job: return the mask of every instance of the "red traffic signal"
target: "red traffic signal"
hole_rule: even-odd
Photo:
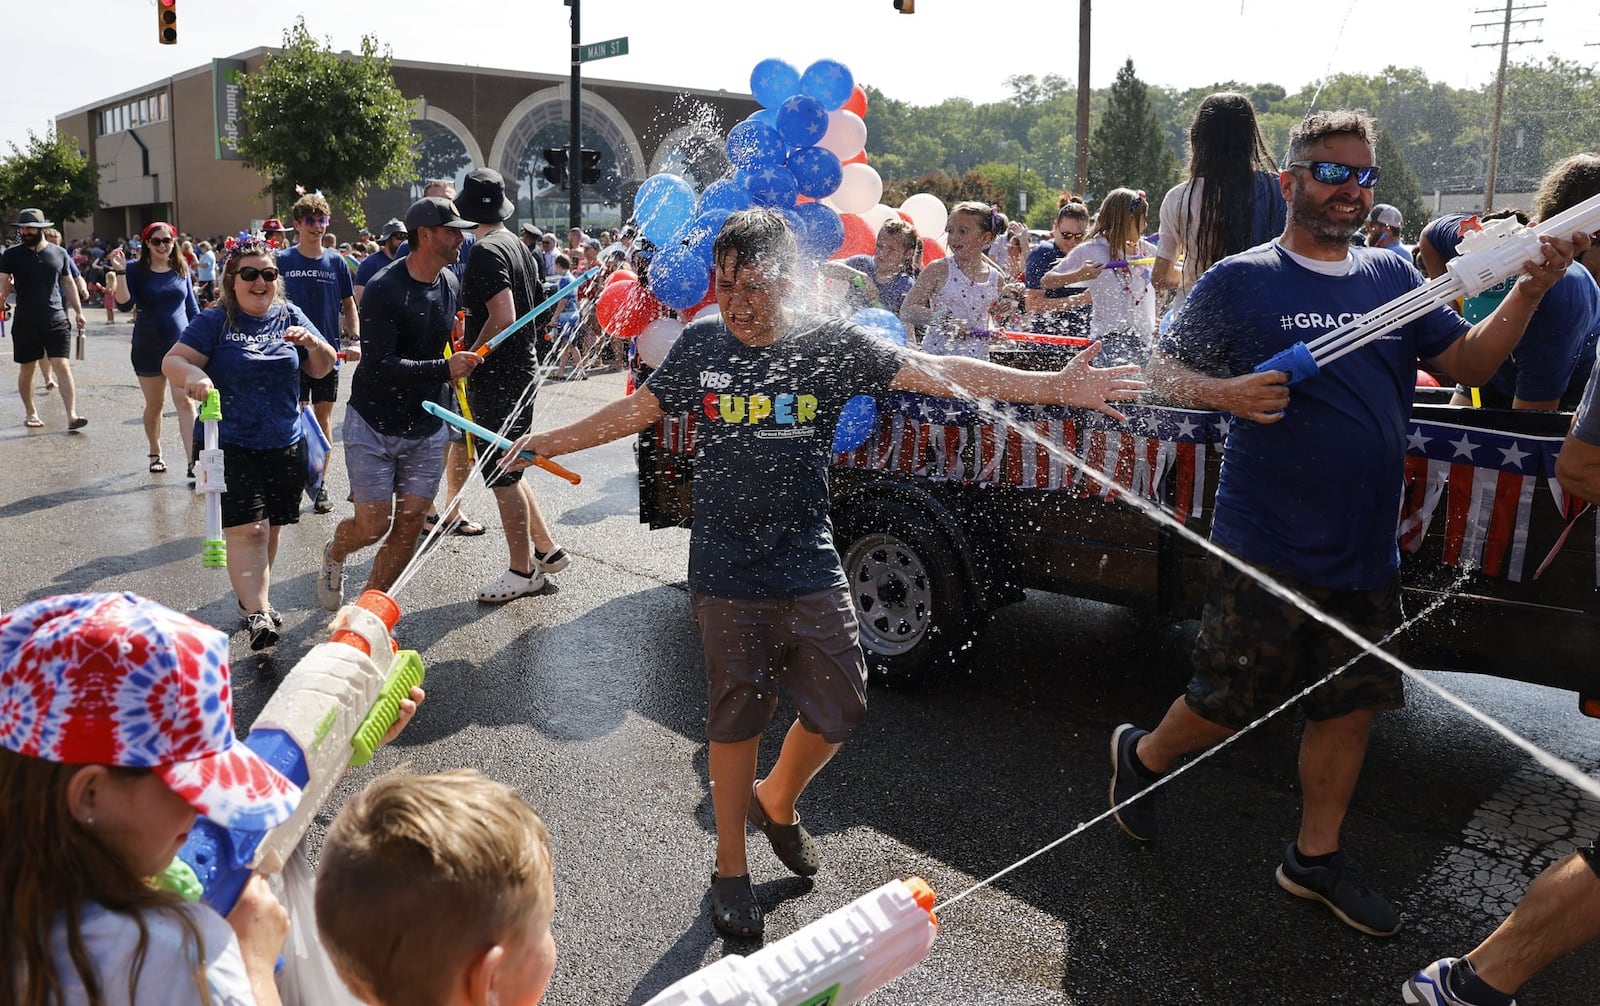
[[[158,42],[163,45],[171,45],[176,44],[178,38],[176,0],[158,0],[157,4],[158,18]]]

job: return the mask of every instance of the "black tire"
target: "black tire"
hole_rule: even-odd
[[[851,509],[840,531],[840,553],[860,628],[861,644],[869,669],[881,679],[904,684],[930,680],[955,663],[974,638],[979,625],[965,581],[954,559],[955,549],[947,536],[930,526],[928,516],[918,509],[894,502],[876,501]]]

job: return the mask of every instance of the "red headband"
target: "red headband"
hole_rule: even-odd
[[[154,228],[164,226],[171,230],[176,242],[176,230],[171,224],[164,221],[157,221],[149,224],[141,231],[140,236],[141,243],[148,243],[149,237],[151,232]]]

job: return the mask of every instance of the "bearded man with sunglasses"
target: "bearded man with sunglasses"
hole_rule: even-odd
[[[1341,830],[1377,712],[1404,704],[1400,672],[1322,626],[1300,608],[1273,597],[1257,582],[1259,569],[1371,640],[1380,640],[1401,623],[1396,536],[1407,425],[1417,360],[1469,383],[1486,379],[1515,346],[1541,298],[1590,239],[1543,239],[1542,261],[1530,265],[1494,314],[1473,327],[1445,305],[1329,365],[1291,390],[1282,371],[1253,372],[1258,363],[1384,305],[1423,283],[1419,274],[1391,252],[1348,244],[1367,219],[1379,173],[1374,156],[1376,124],[1364,111],[1315,112],[1291,131],[1288,163],[1279,180],[1290,211],[1282,237],[1217,263],[1201,277],[1148,365],[1150,386],[1181,405],[1227,413],[1226,454],[1215,500],[1211,538],[1251,571],[1213,559],[1190,683],[1153,732],[1124,723],[1111,737],[1111,798],[1114,806],[1134,797],[1186,755],[1211,747],[1340,669],[1298,701],[1307,718],[1298,759],[1304,802],[1297,836],[1288,845],[1275,879],[1288,893],[1321,903],[1344,923],[1373,936],[1389,936],[1401,928],[1398,910],[1357,878],[1341,851]],[[1148,794],[1115,814],[1126,833],[1145,842],[1157,835],[1157,816]]]

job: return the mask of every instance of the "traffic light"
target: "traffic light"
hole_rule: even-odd
[[[567,183],[567,169],[568,151],[560,146],[550,148],[543,148],[542,153],[547,163],[542,173],[544,179],[553,185],[565,188]]]
[[[600,164],[602,156],[601,152],[593,149],[583,148],[581,152],[582,165],[581,170],[582,183],[586,185],[596,184],[600,179]]]
[[[893,0],[894,9],[903,14],[915,14],[915,0]]]
[[[163,45],[171,45],[176,44],[178,38],[176,0],[157,0],[158,22],[158,42]]]

